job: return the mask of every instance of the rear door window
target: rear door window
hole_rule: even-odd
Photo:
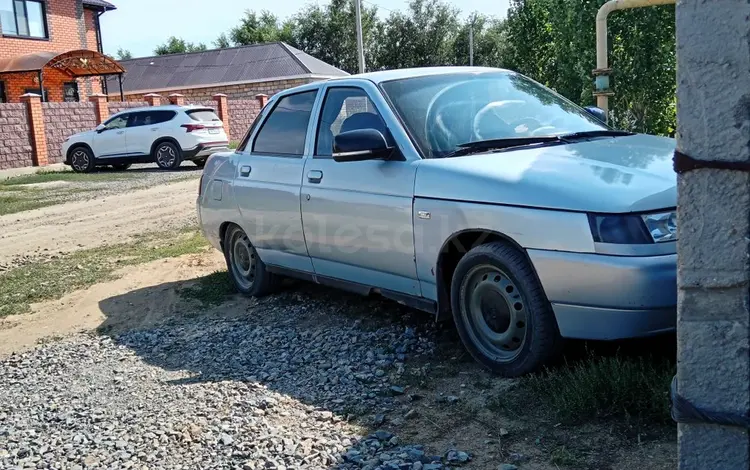
[[[282,97],[277,103],[266,119],[256,136],[252,152],[263,154],[291,156],[302,156],[304,152],[307,130],[312,110],[317,94],[317,90],[313,90]]]
[[[214,111],[210,109],[199,109],[197,110],[186,111],[186,113],[192,120],[197,121],[209,122],[212,121],[220,121],[219,115],[216,115]]]

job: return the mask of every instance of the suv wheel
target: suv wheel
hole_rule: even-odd
[[[80,146],[73,149],[70,154],[70,165],[75,172],[86,173],[93,171],[95,167],[95,160],[92,152],[86,147]]]
[[[265,296],[277,290],[281,279],[278,275],[268,272],[254,247],[245,233],[240,227],[233,225],[227,229],[224,238],[223,249],[230,277],[238,291],[245,295],[257,297]]]
[[[163,169],[175,169],[179,167],[182,161],[182,157],[181,150],[174,144],[170,142],[163,142],[156,145],[155,155],[155,159],[158,166]]]
[[[495,242],[473,248],[459,262],[454,273],[451,288],[451,301],[454,319],[461,340],[474,359],[495,373],[507,377],[515,377],[537,371],[559,353],[562,342],[552,308],[530,264],[522,253],[507,244]]]

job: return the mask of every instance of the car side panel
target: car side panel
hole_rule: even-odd
[[[236,169],[236,160],[231,152],[214,154],[207,162],[203,172],[201,194],[197,201],[198,207],[199,223],[205,236],[212,246],[221,251],[221,226],[227,222],[233,223],[242,226],[232,183]]]
[[[466,230],[483,230],[505,235],[525,249],[532,249],[589,253],[594,253],[594,243],[586,214],[569,212],[444,200],[423,198],[415,198],[414,207],[414,230],[417,266],[417,272],[423,296],[432,300],[437,300],[437,261],[445,243],[454,235]],[[467,251],[472,247],[462,247]]]

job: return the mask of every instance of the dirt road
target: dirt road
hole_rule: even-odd
[[[35,210],[0,216],[0,265],[15,265],[19,257],[31,257],[62,252],[68,253],[75,250],[128,241],[132,236],[147,232],[169,230],[196,223],[195,201],[197,194],[197,178],[190,180],[83,201],[67,203]]]

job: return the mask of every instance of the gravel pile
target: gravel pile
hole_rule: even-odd
[[[340,468],[344,469],[435,470],[465,464],[472,457],[460,450],[446,449],[443,455],[428,455],[422,446],[401,444],[398,437],[382,429],[362,427],[355,422],[372,421],[372,415],[396,409],[393,396],[403,392],[397,381],[407,359],[434,351],[432,332],[393,325],[368,331],[357,321],[337,317],[338,324],[301,325],[291,316],[282,320],[250,323],[247,318],[231,320],[193,319],[188,323],[111,337],[78,335],[46,344],[29,353],[13,355],[0,361],[0,468],[94,468],[245,469]]]

